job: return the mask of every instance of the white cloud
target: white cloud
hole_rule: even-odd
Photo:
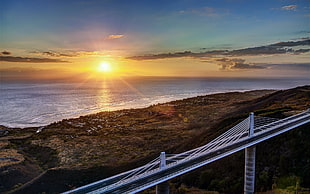
[[[296,11],[297,9],[297,5],[289,5],[281,7],[282,10],[292,11]]]
[[[104,38],[104,40],[108,40],[117,39],[124,37],[124,35],[120,34],[113,34],[111,35],[110,35]]]

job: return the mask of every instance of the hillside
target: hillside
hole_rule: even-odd
[[[155,157],[162,151],[170,153],[178,153],[204,144],[217,136],[253,111],[258,115],[282,118],[310,108],[310,86],[305,86],[283,91],[260,91],[238,92],[208,95],[160,104],[141,109],[132,109],[109,112],[103,112],[74,119],[63,120],[40,128],[11,129],[4,127],[0,127],[0,161],[0,192],[13,191],[17,193],[55,193],[71,189],[88,183],[143,164]],[[310,155],[307,149],[310,136],[309,125],[301,129],[297,129],[261,144],[258,148],[258,179],[257,183],[260,190],[270,189],[277,177],[288,176],[292,173],[302,179],[301,183],[303,187],[309,187],[309,162]],[[179,192],[181,185],[224,192],[233,191],[239,192],[243,182],[243,153],[240,152],[194,172],[171,181],[175,188],[175,192]],[[267,159],[272,155],[271,161]],[[227,186],[232,184],[234,188]]]

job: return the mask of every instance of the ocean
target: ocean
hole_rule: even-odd
[[[110,111],[124,109],[146,107],[155,104],[181,99],[215,93],[264,89],[286,89],[295,87],[310,84],[310,79],[249,79],[219,78],[175,78],[143,77],[145,78],[113,79],[78,83],[78,82],[6,82],[0,83],[0,125],[11,127],[29,127],[42,126],[67,118],[72,118],[103,111]]]

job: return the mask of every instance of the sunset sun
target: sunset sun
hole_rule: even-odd
[[[110,63],[109,63],[105,61],[103,62],[101,62],[98,67],[97,70],[100,72],[111,72],[112,70]]]

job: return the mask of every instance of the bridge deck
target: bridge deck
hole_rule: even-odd
[[[310,110],[281,120],[262,117],[256,117],[254,123],[254,135],[249,138],[249,117],[217,138],[209,143],[205,145],[183,153],[174,155],[167,157],[167,165],[165,169],[159,169],[159,159],[157,158],[146,165],[97,182],[66,192],[66,194],[71,193],[135,193],[163,182],[198,168],[212,162],[236,152],[259,143],[280,134],[309,122],[310,120]]]

